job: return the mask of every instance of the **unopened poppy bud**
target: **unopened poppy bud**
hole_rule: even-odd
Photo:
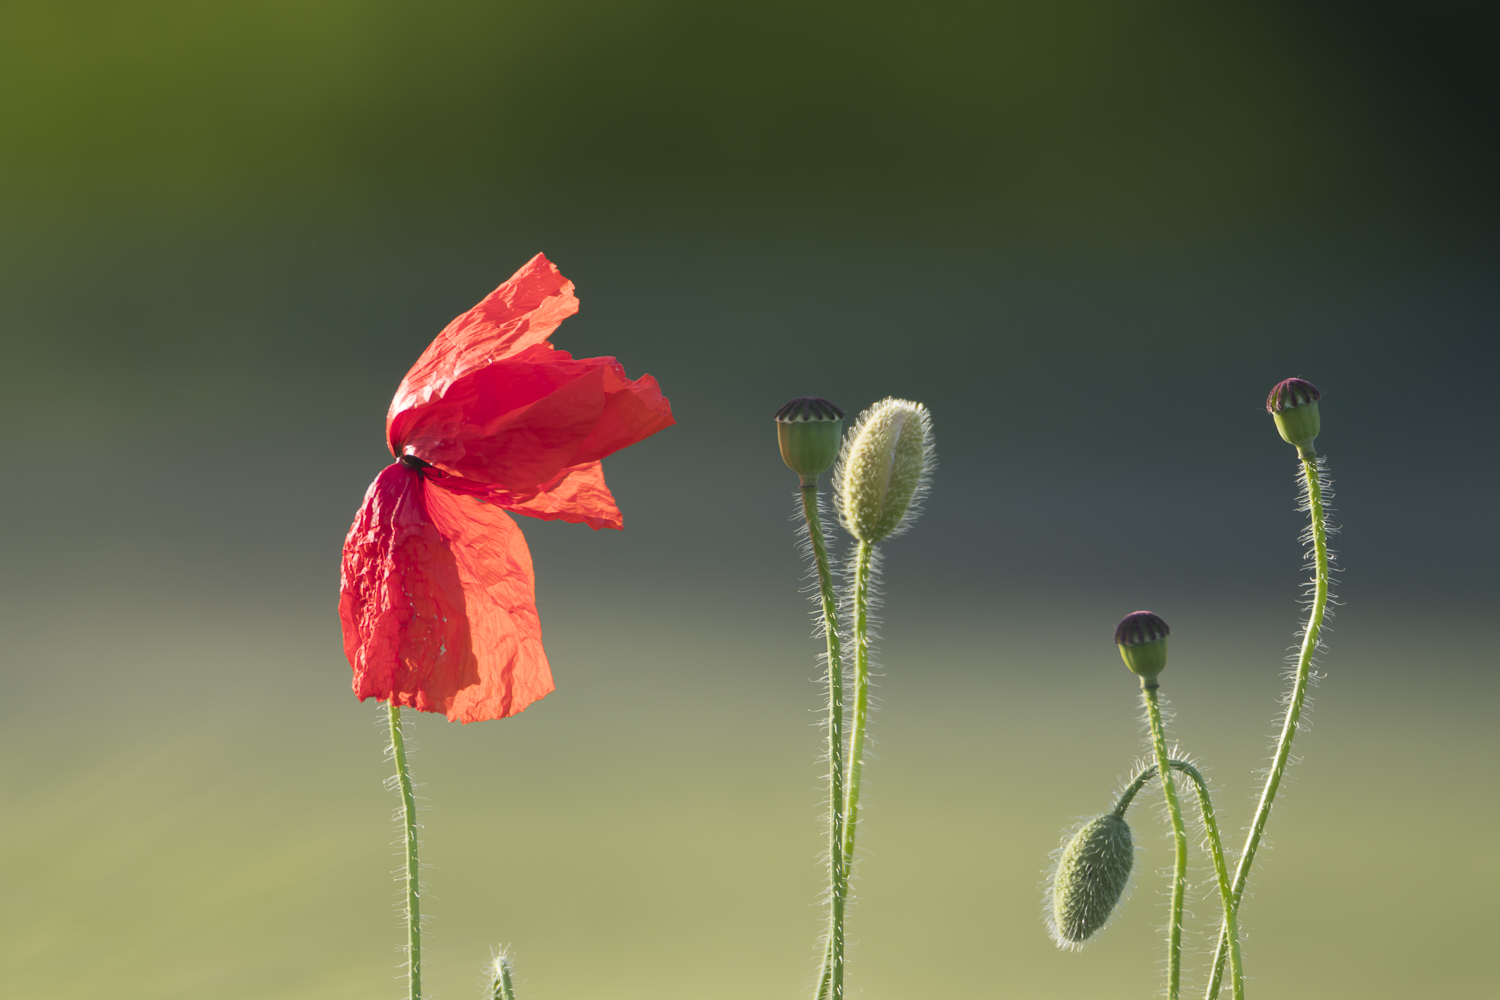
[[[1298,448],[1301,453],[1310,454],[1315,440],[1320,432],[1319,391],[1311,382],[1297,378],[1290,378],[1276,385],[1269,394],[1266,405],[1267,411],[1272,414],[1279,432],[1284,440]]]
[[[1049,891],[1050,912],[1048,916],[1052,937],[1059,947],[1075,950],[1105,925],[1118,904],[1128,884],[1133,865],[1134,847],[1130,828],[1122,816],[1112,813],[1089,820],[1062,848]]]
[[[1146,679],[1154,678],[1164,669],[1167,659],[1167,638],[1171,631],[1161,617],[1149,611],[1136,611],[1126,616],[1119,622],[1115,631],[1115,641],[1128,668],[1133,672]]]
[[[786,465],[801,477],[805,485],[815,484],[818,477],[834,465],[838,457],[844,412],[824,398],[802,397],[788,403],[775,414],[780,451]]]
[[[843,526],[859,541],[874,545],[905,530],[917,517],[921,498],[926,494],[935,460],[929,411],[921,404],[889,397],[866,410],[847,436],[834,478],[836,503]]]

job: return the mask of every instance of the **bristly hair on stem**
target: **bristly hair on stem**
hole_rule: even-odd
[[[1217,890],[1224,921],[1228,925],[1229,955],[1235,1000],[1243,1000],[1244,994],[1237,920],[1228,866],[1207,780],[1195,762],[1174,745],[1169,751],[1169,764],[1171,769],[1182,772],[1191,780],[1199,805],[1198,821],[1199,847],[1210,855],[1215,874],[1214,886]],[[1159,766],[1137,760],[1129,782],[1119,795],[1114,813],[1122,818],[1135,796],[1150,779],[1159,775]]]
[[[1317,679],[1318,655],[1327,651],[1321,637],[1322,631],[1331,629],[1327,622],[1341,603],[1333,588],[1340,583],[1337,550],[1328,546],[1328,540],[1340,534],[1341,529],[1332,519],[1335,510],[1331,502],[1336,496],[1326,457],[1318,456],[1311,471],[1307,462],[1299,460],[1297,481],[1299,486],[1297,512],[1309,515],[1309,522],[1299,536],[1299,543],[1303,548],[1303,571],[1313,574],[1304,583],[1300,603],[1307,611],[1296,633],[1297,645],[1287,657],[1288,664],[1294,671],[1299,659],[1299,647],[1306,639],[1311,628],[1318,625],[1318,636],[1313,649],[1311,665]],[[1320,557],[1324,564],[1326,591],[1323,597],[1324,605],[1320,615],[1317,608],[1320,565]],[[1313,487],[1315,483],[1317,487],[1315,499]]]
[[[508,948],[503,945],[492,952],[491,960],[486,967],[483,982],[487,1000],[515,1000],[514,987],[514,969],[513,958]]]
[[[1153,739],[1154,755],[1158,765],[1158,777],[1163,792],[1174,841],[1174,862],[1168,930],[1168,998],[1174,1000],[1179,996],[1181,967],[1181,942],[1186,885],[1187,841],[1174,780],[1171,773],[1169,753],[1165,740],[1165,728],[1160,709],[1159,687],[1153,678],[1142,678],[1142,697]]]
[[[855,876],[857,826],[863,787],[863,765],[871,740],[868,734],[869,715],[879,710],[879,699],[874,693],[880,666],[876,647],[882,621],[879,611],[883,604],[881,581],[883,554],[878,546],[856,542],[844,564],[844,587],[842,593],[842,619],[846,624],[846,658],[854,660],[853,676],[849,678],[854,717],[851,729],[848,768],[850,776],[846,790],[846,811],[845,856],[846,874],[852,883]],[[850,903],[854,899],[851,888]]]
[[[1306,668],[1308,688],[1314,687],[1323,678],[1318,657],[1328,651],[1322,636],[1333,629],[1328,623],[1341,603],[1333,588],[1339,584],[1337,554],[1326,542],[1340,533],[1340,527],[1332,521],[1333,508],[1330,502],[1335,495],[1325,456],[1318,456],[1315,465],[1299,458],[1297,474],[1298,494],[1296,512],[1309,515],[1309,522],[1301,531],[1298,541],[1302,547],[1303,571],[1311,574],[1302,584],[1297,603],[1304,610],[1294,634],[1295,641],[1285,657],[1285,679],[1294,686],[1280,695],[1279,702],[1285,710],[1296,695],[1296,683],[1299,672]],[[1297,732],[1305,731],[1312,723],[1305,717],[1312,707],[1312,698],[1309,690],[1302,694],[1302,709],[1297,718]],[[1274,738],[1270,748],[1274,754],[1279,746],[1279,738]]]
[[[404,726],[399,706],[392,700],[384,704],[390,739],[387,749],[387,760],[394,763],[396,773],[386,780],[386,787],[399,793],[400,799],[397,815],[401,837],[403,865],[395,874],[402,887],[402,910],[406,931],[405,950],[409,1000],[422,1000],[421,976],[422,970],[421,935],[424,917],[421,911],[422,884],[420,879],[419,846],[420,823],[417,818],[417,805],[409,767]]]
[[[1331,523],[1331,508],[1327,502],[1334,495],[1325,458],[1304,453],[1298,460],[1299,511],[1309,515],[1309,523],[1299,539],[1306,548],[1304,569],[1311,569],[1313,577],[1303,592],[1301,603],[1308,609],[1298,633],[1299,645],[1292,657],[1291,689],[1284,697],[1285,713],[1260,798],[1235,869],[1231,899],[1236,912],[1242,900],[1276,796],[1287,769],[1294,760],[1290,750],[1296,735],[1307,725],[1302,715],[1307,706],[1309,687],[1317,681],[1316,658],[1325,648],[1321,637],[1330,604],[1336,603],[1332,592],[1335,555],[1326,542],[1339,529]],[[1221,989],[1229,937],[1228,925],[1221,925],[1206,998],[1216,1000]]]
[[[829,887],[824,972],[820,974],[820,993],[833,1000],[843,1000],[844,944],[844,911],[847,886],[843,846],[845,833],[844,798],[845,791],[843,658],[839,625],[838,604],[816,482],[803,481],[799,497],[818,579],[819,603],[826,642],[827,693],[828,697],[827,746],[829,785],[828,861]]]
[[[813,605],[810,615],[814,624],[813,639],[827,639],[830,622],[823,605],[822,580],[817,553],[807,517],[806,498],[801,489],[793,495],[796,508],[789,518],[794,524],[796,550],[806,567],[801,578],[806,582],[800,589]],[[826,540],[832,531],[827,510],[820,490],[813,493],[814,510],[825,542],[825,552],[831,579],[843,577],[847,572],[831,548],[826,547]],[[836,599],[835,614],[832,623],[841,646],[844,635],[839,629],[840,612],[846,602]]]

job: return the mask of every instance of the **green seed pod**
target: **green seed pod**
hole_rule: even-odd
[[[1167,638],[1170,634],[1170,629],[1161,617],[1149,611],[1137,611],[1126,616],[1119,622],[1115,631],[1115,641],[1127,666],[1131,671],[1145,679],[1153,679],[1164,669],[1167,659]]]
[[[1269,394],[1266,405],[1267,411],[1272,414],[1279,432],[1283,439],[1297,448],[1305,456],[1312,456],[1313,443],[1320,432],[1319,391],[1313,384],[1303,379],[1291,378],[1276,385]]]
[[[1126,889],[1133,866],[1134,847],[1130,828],[1122,816],[1113,813],[1099,816],[1087,822],[1062,848],[1047,895],[1049,932],[1059,947],[1075,951],[1104,926],[1115,909]]]
[[[813,397],[802,397],[793,400],[778,410],[775,416],[780,451],[786,465],[801,477],[804,485],[815,485],[818,477],[832,467],[837,460],[842,430],[843,411],[825,399]]]
[[[922,404],[889,397],[866,410],[846,437],[834,479],[835,501],[842,525],[859,541],[874,545],[906,530],[917,517],[921,499],[927,494],[935,461],[930,414]]]

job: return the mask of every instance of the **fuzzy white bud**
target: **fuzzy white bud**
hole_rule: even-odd
[[[844,528],[859,541],[874,545],[904,531],[916,518],[929,486],[935,459],[930,414],[923,404],[888,397],[865,411],[847,434],[834,477],[836,507]]]

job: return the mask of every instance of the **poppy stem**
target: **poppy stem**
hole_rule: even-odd
[[[1279,741],[1246,842],[1235,871],[1232,904],[1237,911],[1280,784],[1290,760],[1291,745],[1298,729],[1310,679],[1313,660],[1320,644],[1320,634],[1330,595],[1330,556],[1327,543],[1328,523],[1324,500],[1326,463],[1307,447],[1300,454],[1299,481],[1302,488],[1302,509],[1309,513],[1309,526],[1302,539],[1310,546],[1314,573],[1312,598]],[[1221,929],[1213,963],[1213,969],[1206,995],[1209,1000],[1217,1000],[1220,991],[1230,931],[1226,923]]]
[[[861,540],[858,544],[854,590],[854,641],[855,645],[854,718],[850,742],[848,787],[846,793],[846,825],[844,837],[844,873],[846,881],[852,876],[861,785],[862,765],[868,714],[870,661],[869,626],[869,595],[874,559],[874,545]]]
[[[827,949],[818,994],[820,1000],[842,1000],[844,969],[844,915],[847,890],[847,871],[844,850],[845,828],[844,799],[844,758],[843,735],[844,721],[842,656],[838,623],[838,608],[819,506],[817,481],[804,476],[800,490],[802,506],[818,572],[823,628],[827,644],[829,798],[829,921],[827,935]]]
[[[420,897],[416,808],[403,734],[400,707],[392,700],[387,704],[391,739],[390,753],[396,764],[395,780],[401,796],[405,857],[404,881],[407,934],[409,1000],[421,1000],[421,978]]]
[[[1171,824],[1175,850],[1171,905],[1168,932],[1168,1000],[1176,1000],[1180,994],[1182,917],[1186,884],[1187,840],[1174,780],[1171,773],[1158,697],[1158,686],[1154,677],[1142,678],[1143,696],[1150,725],[1153,747]]]
[[[870,664],[868,630],[869,589],[873,572],[874,547],[871,543],[860,541],[857,548],[853,610],[856,659],[854,685],[854,718],[849,751],[849,774],[845,796],[845,830],[843,840],[844,894],[846,909],[849,895],[848,885],[854,863],[863,755],[868,714]],[[826,1000],[830,977],[829,958],[825,953],[825,966],[818,994],[819,1000]]]
[[[505,949],[501,949],[493,959],[491,1000],[515,1000],[513,981],[513,966],[511,956]]]

